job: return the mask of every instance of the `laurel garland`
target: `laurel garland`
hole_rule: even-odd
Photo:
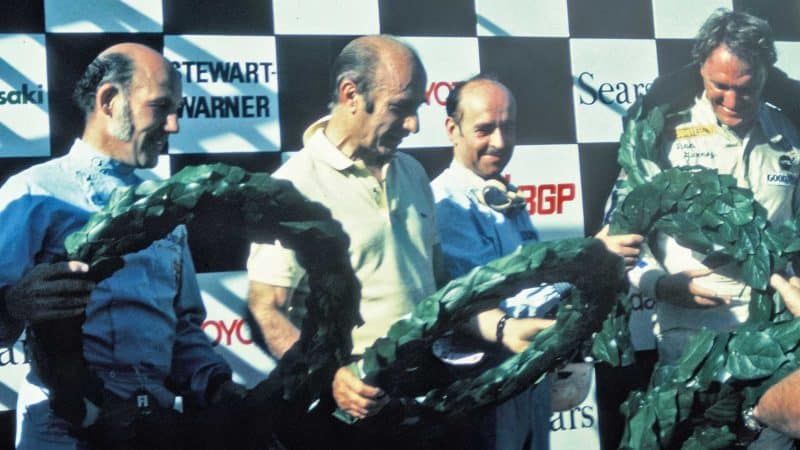
[[[358,311],[360,285],[349,262],[348,250],[349,238],[326,208],[303,197],[289,182],[272,178],[264,173],[249,173],[238,167],[217,164],[187,167],[165,181],[146,181],[135,187],[116,190],[105,208],[92,216],[82,229],[70,235],[65,243],[70,258],[85,261],[101,272],[104,267],[119,267],[113,261],[123,255],[146,248],[155,240],[163,238],[179,224],[185,224],[190,232],[203,233],[210,229],[244,234],[251,242],[272,242],[278,238],[284,246],[295,250],[299,263],[307,270],[311,292],[307,301],[308,315],[303,320],[300,340],[283,356],[267,379],[255,388],[251,397],[263,405],[286,401],[304,410],[330,388],[330,382],[336,369],[349,361],[352,348],[351,329],[361,321]]]
[[[778,295],[768,289],[768,279],[771,273],[783,270],[800,252],[800,219],[796,218],[781,224],[771,224],[766,218],[766,210],[754,199],[751,191],[737,187],[734,177],[707,168],[685,167],[662,170],[657,163],[668,105],[652,109],[645,117],[641,108],[636,109],[626,126],[620,142],[619,161],[628,176],[617,188],[626,196],[612,217],[611,234],[634,232],[647,235],[657,230],[674,237],[679,244],[708,255],[706,264],[715,265],[734,261],[740,266],[743,281],[752,288],[748,321],[732,332],[715,334],[705,329],[689,342],[682,357],[673,364],[661,364],[655,369],[647,392],[633,392],[621,407],[628,420],[620,448],[641,449],[674,447],[681,444],[685,449],[727,448],[748,438],[742,428],[740,410],[754,405],[767,388],[798,367],[800,324],[784,307]]]
[[[608,252],[602,243],[593,239],[568,239],[526,245],[509,255],[477,268],[450,283],[418,304],[410,318],[402,320],[392,326],[385,337],[379,339],[365,351],[363,369],[367,381],[375,383],[404,405],[406,423],[421,416],[436,415],[440,418],[465,415],[477,408],[505,400],[534,384],[550,369],[569,358],[580,344],[598,330],[614,304],[621,299],[625,286],[622,260]],[[478,312],[497,307],[500,301],[526,287],[566,280],[574,285],[571,295],[560,303],[554,326],[536,334],[526,350],[521,353],[508,357],[489,368],[481,367],[477,373],[451,373],[439,361],[432,357],[430,347],[434,341],[449,331],[457,329]]]

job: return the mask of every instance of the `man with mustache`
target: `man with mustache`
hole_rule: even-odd
[[[123,256],[123,266],[107,279],[91,282],[95,269],[77,261],[53,263],[65,259],[64,238],[84,225],[91,214],[106,206],[115,187],[136,186],[141,180],[134,169],[154,167],[171,134],[179,132],[177,114],[182,94],[180,77],[160,53],[141,44],[121,43],[106,49],[91,62],[74,90],[73,98],[85,116],[85,127],[67,155],[32,167],[10,178],[0,190],[0,281],[5,300],[4,325],[7,330],[28,324],[28,338],[36,341],[31,373],[21,382],[17,412],[17,446],[24,449],[85,448],[88,441],[99,448],[183,447],[179,429],[173,428],[167,433],[140,434],[137,428],[141,417],[175,420],[182,402],[190,408],[203,408],[242,391],[231,380],[231,369],[213,349],[201,326],[205,316],[184,226],[179,227],[144,250]],[[64,327],[48,319],[78,317]],[[77,341],[50,333],[52,327],[71,334]]]
[[[516,188],[503,178],[503,171],[513,155],[517,123],[515,98],[506,86],[491,76],[478,75],[468,80],[455,84],[447,99],[446,133],[453,145],[453,159],[450,166],[431,183],[436,203],[437,224],[440,232],[444,257],[450,276],[455,277],[465,274],[473,268],[510,253],[523,244],[537,242],[539,238],[527,211],[525,198],[516,192]],[[545,380],[534,389],[530,389],[473,419],[463,433],[473,433],[472,444],[479,449],[549,449],[550,383]],[[536,332],[551,325],[553,321],[538,317],[536,301],[548,300],[551,307],[558,303],[560,285],[527,289],[502,303],[500,308],[483,313],[473,319],[472,327],[484,340],[496,342],[502,349],[490,357],[504,357],[525,349]],[[630,265],[636,258],[642,237],[638,235],[609,236],[605,228],[598,236],[610,250],[625,258]]]

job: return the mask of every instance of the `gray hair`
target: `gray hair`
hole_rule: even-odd
[[[371,95],[375,87],[376,70],[381,61],[381,49],[373,40],[365,39],[355,39],[346,45],[334,62],[331,77],[331,94],[328,108],[332,109],[338,102],[338,90],[342,81],[347,80],[354,82],[359,93],[364,96],[366,112],[371,113],[374,108],[374,102]],[[415,50],[400,41],[390,36],[382,35],[380,37],[400,45],[408,51],[417,67],[424,70],[421,60]]]
[[[97,89],[103,84],[110,83],[119,87],[125,97],[127,97],[135,69],[133,60],[129,56],[119,53],[112,53],[105,55],[99,56],[91,62],[76,85],[72,95],[73,100],[86,116],[93,112]]]
[[[741,60],[754,67],[771,68],[777,60],[777,55],[771,28],[767,21],[749,14],[720,8],[713,13],[700,28],[692,50],[692,59],[695,64],[702,66],[713,51],[721,45],[725,46]]]

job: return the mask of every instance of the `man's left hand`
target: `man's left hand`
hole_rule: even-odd
[[[645,238],[640,234],[609,235],[609,225],[605,225],[595,236],[596,239],[601,240],[609,251],[616,254],[624,259],[626,267],[630,268],[635,264],[638,259],[640,252],[640,247]]]

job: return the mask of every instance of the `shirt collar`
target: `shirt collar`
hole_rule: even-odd
[[[103,174],[114,175],[121,177],[127,177],[134,173],[135,168],[116,160],[101,152],[79,138],[77,138],[74,143],[69,152],[69,158],[79,164],[90,167],[94,170]]]
[[[484,179],[476,174],[454,158],[451,162],[449,169],[455,177],[456,177],[464,183],[470,188],[478,189],[482,189],[486,182]]]
[[[344,171],[354,167],[359,170],[366,170],[364,164],[359,160],[353,160],[344,155],[341,150],[332,143],[325,134],[324,131],[330,119],[330,114],[320,119],[308,127],[303,134],[303,138],[304,146],[310,149],[316,157],[336,170],[340,171]],[[382,168],[383,175],[385,180],[389,164],[387,163]]]
[[[749,137],[757,124],[762,133],[771,143],[776,143],[784,138],[775,125],[774,127],[770,114],[769,107],[762,100],[759,104],[753,123],[743,136]],[[707,120],[712,121],[717,124],[722,128],[727,130],[733,133],[733,131],[726,126],[720,123],[715,114],[711,103],[703,91],[696,100],[696,104],[701,105],[703,113]]]

